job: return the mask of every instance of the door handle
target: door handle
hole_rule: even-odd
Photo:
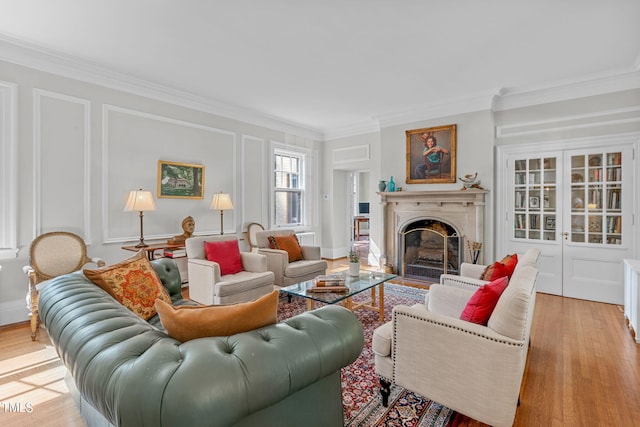
[[[569,234],[568,232],[563,232],[562,235],[563,235],[565,240],[568,240]]]

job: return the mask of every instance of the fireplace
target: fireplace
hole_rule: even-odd
[[[438,281],[442,273],[458,274],[462,257],[462,238],[453,227],[445,222],[434,219],[412,221],[402,230],[398,234],[399,241],[398,246],[400,252],[397,257],[398,261],[398,271],[403,277],[421,280]]]
[[[382,254],[382,262],[390,266],[395,273],[404,277],[433,281],[437,281],[440,273],[458,273],[461,262],[471,262],[469,253],[465,249],[467,241],[484,242],[484,211],[486,190],[470,189],[463,190],[379,192],[383,208],[383,220],[384,228]],[[481,257],[477,262],[483,262]]]

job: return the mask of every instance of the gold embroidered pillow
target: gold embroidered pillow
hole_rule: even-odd
[[[83,270],[84,275],[108,293],[126,307],[146,321],[156,314],[155,300],[159,299],[171,304],[171,299],[146,256],[143,250],[132,257],[113,265],[92,270],[88,269]]]

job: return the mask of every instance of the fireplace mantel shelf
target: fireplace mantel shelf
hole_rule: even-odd
[[[382,203],[414,203],[418,204],[423,203],[432,203],[439,205],[446,203],[459,203],[463,205],[470,203],[477,205],[484,205],[484,195],[488,193],[488,190],[480,189],[470,189],[466,190],[446,190],[424,191],[409,191],[387,192],[380,192],[376,193],[380,196]]]

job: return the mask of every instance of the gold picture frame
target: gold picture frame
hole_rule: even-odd
[[[204,166],[200,165],[158,160],[157,194],[159,198],[204,199]]]
[[[442,126],[410,130],[406,130],[406,184],[455,183],[457,179],[456,174],[456,150],[457,126],[454,124]]]

